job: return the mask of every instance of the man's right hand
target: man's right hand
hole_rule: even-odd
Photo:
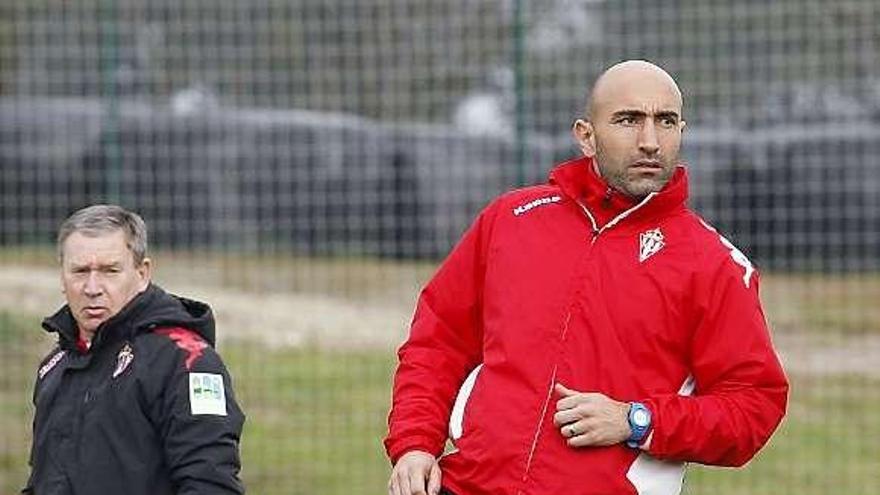
[[[392,470],[389,482],[389,495],[438,495],[441,485],[441,471],[436,458],[431,454],[421,451],[411,451],[400,457]]]

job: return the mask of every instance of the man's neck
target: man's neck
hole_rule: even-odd
[[[94,336],[95,332],[93,330],[92,332],[86,331],[80,328],[78,331],[78,336],[77,347],[83,352],[87,352],[91,346]]]

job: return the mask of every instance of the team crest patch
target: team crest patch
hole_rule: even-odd
[[[116,366],[112,375],[112,378],[116,378],[126,370],[132,362],[134,358],[133,350],[127,342],[117,355]]]
[[[223,380],[221,374],[191,372],[189,375],[189,395],[192,415],[212,415],[227,416],[226,405],[225,390]]]
[[[38,372],[38,376],[41,381],[58,363],[59,363],[66,353],[66,350],[60,350],[49,359],[44,365],[39,368]]]
[[[661,250],[665,246],[664,237],[659,227],[640,234],[640,239],[639,262],[643,262]]]

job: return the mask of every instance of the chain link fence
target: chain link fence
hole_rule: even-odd
[[[762,268],[768,317],[794,386],[790,416],[767,450],[743,472],[691,469],[686,493],[878,493],[880,477],[872,440],[880,431],[872,406],[880,405],[880,312],[880,5],[874,0],[668,0],[330,0],[150,0],[0,0],[0,229],[2,366],[0,436],[0,483],[6,493],[20,486],[26,473],[31,373],[48,344],[38,329],[38,318],[61,304],[51,245],[56,227],[71,211],[92,202],[117,202],[141,212],[151,229],[160,284],[215,305],[220,320],[221,352],[228,356],[249,420],[244,438],[244,478],[253,493],[375,493],[383,490],[388,468],[379,446],[388,405],[394,346],[403,338],[418,289],[484,203],[503,190],[544,179],[552,165],[575,154],[567,129],[581,113],[589,83],[608,65],[626,58],[647,58],[670,70],[685,92],[684,158],[691,168],[693,204]]]

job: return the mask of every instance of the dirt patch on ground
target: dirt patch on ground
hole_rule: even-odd
[[[221,341],[240,340],[260,343],[270,347],[285,346],[314,346],[324,349],[392,349],[400,343],[406,334],[416,295],[410,279],[403,277],[399,287],[387,293],[396,295],[382,302],[379,297],[341,296],[273,290],[250,291],[235,287],[223,288],[219,284],[203,285],[186,281],[200,278],[178,274],[166,277],[170,282],[166,286],[170,291],[207,302],[215,309],[218,325],[218,334]],[[880,336],[871,333],[830,335],[799,331],[790,322],[776,326],[786,330],[773,336],[787,372],[805,375],[829,375],[858,374],[880,377]],[[48,315],[63,304],[57,273],[53,267],[0,265],[0,310],[32,315]],[[774,307],[767,307],[769,316],[774,314]],[[399,295],[409,290],[409,297]],[[768,306],[775,300],[771,296]]]
[[[374,302],[361,302],[325,295],[303,294],[288,292],[252,293],[238,289],[220,289],[216,287],[202,287],[196,284],[176,284],[166,287],[170,291],[209,303],[215,310],[218,326],[218,335],[221,340],[245,340],[263,343],[269,346],[296,346],[313,345],[323,348],[337,349],[392,348],[403,339],[411,316],[412,300],[402,301],[396,305],[381,305]],[[6,266],[0,266],[0,310],[36,316],[49,315],[64,303],[55,269],[35,267]]]
[[[775,336],[774,341],[786,371],[791,374],[818,376],[843,375],[853,374],[880,378],[880,343],[880,335],[820,336],[799,334],[799,335],[784,334]]]

